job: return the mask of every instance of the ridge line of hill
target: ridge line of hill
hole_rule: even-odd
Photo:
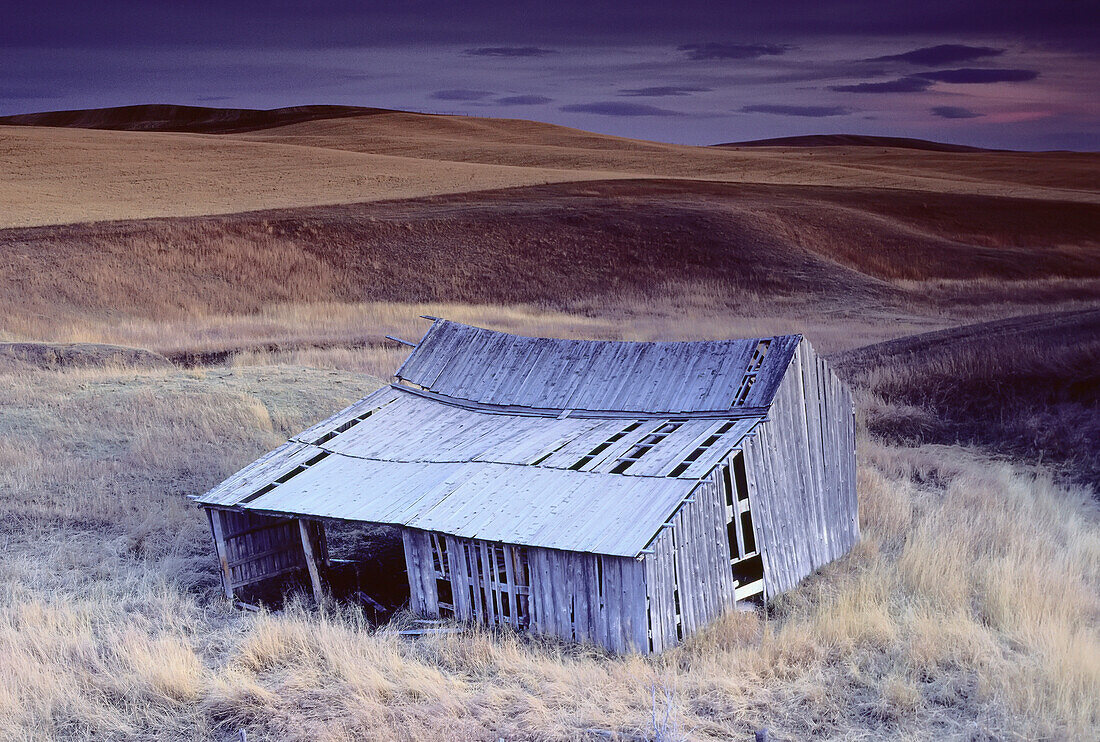
[[[389,113],[433,116],[437,114],[372,107],[318,104],[266,109],[206,107],[176,104],[137,104],[124,106],[39,112],[0,116],[0,125],[82,128],[108,130],[221,134],[237,134],[320,120],[361,117]],[[710,145],[717,148],[764,147],[770,146],[793,147],[855,146],[884,147],[955,153],[998,152],[1013,151],[992,149],[913,138],[852,134],[817,134],[732,142]]]
[[[332,105],[309,105],[266,109],[222,108],[169,104],[139,104],[126,106],[41,112],[4,116],[0,117],[0,125],[61,127],[109,130],[222,134],[243,133],[318,120],[359,117],[398,112],[390,109],[367,107]]]
[[[821,147],[838,146],[887,147],[928,151],[957,153],[1014,152],[1022,150],[993,149],[914,138],[855,134],[818,134],[796,136],[780,137],[716,144],[711,146],[719,148],[760,147]]]

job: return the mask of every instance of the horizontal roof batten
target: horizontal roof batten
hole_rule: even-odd
[[[769,408],[740,406],[727,409],[685,412],[681,411],[634,411],[569,409],[568,418],[583,419],[727,419],[733,420],[753,418],[766,418]],[[417,389],[400,384],[391,384],[392,388],[438,402],[472,411],[501,415],[561,418],[566,410],[558,408],[544,408],[515,405],[494,405],[445,395],[425,389]]]

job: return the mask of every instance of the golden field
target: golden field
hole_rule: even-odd
[[[693,147],[631,140],[529,121],[428,115],[395,111],[309,121],[228,134],[101,130],[133,122],[106,118],[95,122],[96,129],[0,125],[0,150],[5,166],[0,175],[1,227],[242,212],[250,210],[372,201],[589,179],[668,177],[722,182],[881,188],[1097,203],[1099,155],[1084,153],[950,153],[863,147],[785,148]]]

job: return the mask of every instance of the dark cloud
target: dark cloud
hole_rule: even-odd
[[[771,0],[766,3],[732,3],[727,0],[637,0],[630,5],[576,0],[467,0],[418,0],[408,3],[366,3],[354,0],[315,0],[309,4],[247,0],[115,0],[105,3],[53,0],[46,3],[12,3],[0,26],[0,86],[16,97],[0,101],[0,112],[17,113],[25,109],[74,108],[225,95],[234,106],[265,108],[320,102],[416,109],[517,113],[621,135],[696,143],[729,139],[734,127],[742,139],[805,133],[806,124],[839,120],[737,112],[750,102],[812,106],[842,105],[883,111],[878,122],[863,121],[856,112],[841,122],[865,133],[933,136],[935,126],[984,146],[1049,147],[1062,142],[1096,145],[1100,121],[1088,92],[1096,76],[1095,53],[1100,50],[1100,4],[1066,0],[1035,5],[1034,0],[926,0],[920,3],[892,3],[879,0]],[[995,127],[973,120],[950,121],[928,111],[935,104],[973,105],[990,120],[1015,107],[1010,99],[980,102],[964,97],[923,95],[950,83],[913,74],[982,66],[1028,68],[1042,73],[1024,88],[1042,88],[1041,99],[1056,115],[1007,117]],[[683,111],[681,116],[600,106],[601,114],[560,112],[558,106],[610,101],[653,105]],[[525,91],[553,91],[555,100],[544,104],[497,101],[532,98]],[[714,92],[660,97],[661,88],[713,87]],[[55,96],[46,102],[30,99],[25,89]],[[820,98],[827,86],[840,86],[831,98]],[[446,94],[451,87],[477,91]]]
[[[685,44],[678,47],[679,51],[684,52],[688,59],[699,61],[755,59],[764,56],[775,56],[784,54],[792,48],[781,44],[730,44],[709,42],[701,43]]]
[[[986,83],[1027,81],[1035,79],[1039,75],[1038,71],[1025,69],[995,69],[963,68],[920,73],[916,76],[928,80],[951,83]]]
[[[449,90],[442,90],[433,92],[430,97],[437,100],[460,101],[476,101],[484,99],[493,95],[492,91],[461,89],[451,89]]]
[[[934,46],[920,48],[901,54],[878,57],[868,60],[873,62],[890,61],[900,61],[919,65],[934,66],[963,62],[986,57],[998,56],[1004,53],[1005,49],[982,46],[973,46],[961,44],[943,44]]]
[[[586,113],[609,116],[625,117],[644,116],[674,116],[683,115],[678,112],[649,105],[629,103],[618,101],[606,101],[581,104],[574,104],[563,106],[559,109],[564,112],[581,113]]]
[[[697,92],[709,92],[712,88],[697,86],[655,86],[621,90],[618,94],[622,96],[645,97],[655,97],[682,96]]]
[[[1037,5],[1034,0],[925,0],[920,3],[899,3],[880,0],[772,0],[763,4],[714,0],[637,0],[629,5],[588,0],[513,0],[509,3],[498,0],[419,0],[403,3],[369,3],[352,0],[315,0],[309,3],[272,2],[268,0],[191,0],[182,3],[163,0],[113,0],[104,4],[77,0],[53,0],[39,3],[12,3],[0,27],[0,46],[71,46],[119,49],[131,45],[171,44],[181,46],[200,44],[330,48],[373,45],[451,43],[471,48],[521,47],[552,48],[558,45],[598,42],[676,45],[686,39],[712,39],[716,29],[736,28],[741,37],[763,44],[822,37],[850,40],[861,37],[933,38],[951,42],[1002,37],[1097,49],[1100,8],[1095,2],[1064,0]]]
[[[953,106],[937,106],[930,109],[930,112],[935,116],[948,119],[966,119],[982,117],[983,114],[975,112],[963,107]]]
[[[875,94],[888,93],[910,93],[926,91],[932,84],[932,80],[914,76],[909,76],[897,79],[878,83],[868,82],[846,85],[831,86],[831,90],[839,92],[852,93],[871,93]]]
[[[557,54],[557,50],[532,46],[507,46],[505,47],[482,47],[469,49],[465,50],[465,54],[475,56],[500,57],[516,58],[529,57],[536,57]]]
[[[851,93],[912,93],[925,91],[935,82],[942,82],[962,84],[977,83],[1015,82],[1032,80],[1039,76],[1038,71],[1023,69],[1004,69],[963,68],[917,73],[886,82],[868,82],[846,85],[831,86],[832,91]]]
[[[817,118],[844,115],[851,113],[850,109],[840,106],[806,106],[775,104],[761,104],[742,107],[739,111],[749,113],[762,113],[785,116],[808,117]]]
[[[515,96],[508,96],[496,99],[496,103],[504,105],[535,105],[549,103],[554,99],[539,95],[519,95]]]

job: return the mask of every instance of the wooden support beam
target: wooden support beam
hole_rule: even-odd
[[[749,584],[735,588],[735,600],[740,601],[761,593],[764,591],[764,580],[762,578]]]
[[[310,522],[304,519],[299,519],[298,522],[300,530],[304,555],[310,578],[316,604],[320,607],[322,600],[322,591],[319,571],[317,564],[317,554],[312,526]]]
[[[207,513],[210,521],[216,552],[220,562],[222,585],[228,599],[233,600],[234,596],[232,575],[230,570],[224,528],[222,511],[212,508],[207,508]]]

